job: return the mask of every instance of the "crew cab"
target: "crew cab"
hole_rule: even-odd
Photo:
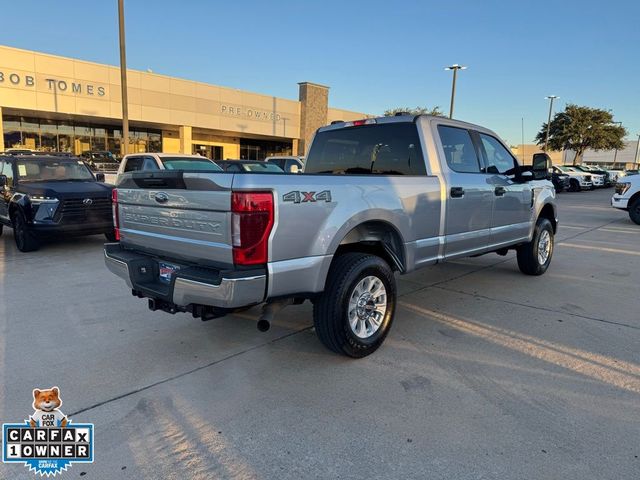
[[[111,192],[113,186],[105,184],[103,173],[93,174],[83,161],[78,158],[61,157],[46,155],[0,156],[0,235],[4,226],[13,228],[16,246],[22,253],[38,249],[41,239],[51,235],[81,235],[104,234],[108,240],[116,240],[112,219]]]
[[[332,351],[354,357],[368,356],[382,344],[392,324],[398,299],[394,272],[404,273],[448,260],[494,252],[503,255],[515,249],[520,270],[527,275],[543,275],[551,261],[558,222],[553,185],[548,180],[548,162],[535,162],[533,167],[521,167],[504,142],[493,132],[483,127],[441,117],[405,115],[336,123],[319,129],[312,141],[303,174],[271,174],[164,171],[123,173],[114,192],[114,213],[119,242],[105,244],[106,267],[124,280],[134,296],[147,299],[149,308],[171,313],[186,312],[206,320],[252,305],[264,304],[258,328],[265,331],[277,310],[288,304],[312,300],[315,330],[320,340]]]
[[[640,226],[640,175],[628,175],[619,179],[615,186],[615,191],[612,197],[611,202],[612,207],[627,211],[631,220]]]
[[[592,175],[572,168],[568,166],[552,166],[552,173],[565,174],[569,176],[569,191],[580,191],[584,189],[593,189],[594,185]]]

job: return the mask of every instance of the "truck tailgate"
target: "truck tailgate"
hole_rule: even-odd
[[[121,243],[125,247],[166,255],[171,251],[171,257],[204,264],[221,266],[233,264],[230,225],[231,189],[233,174],[205,172],[193,173],[178,171],[161,171],[157,172],[136,172],[122,175],[117,186],[119,219]]]

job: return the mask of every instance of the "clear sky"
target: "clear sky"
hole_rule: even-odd
[[[331,106],[376,114],[390,107],[439,106],[448,113],[452,75],[442,68],[455,62],[470,67],[458,76],[455,117],[493,128],[511,144],[521,144],[521,118],[525,120],[525,142],[530,143],[548,113],[547,94],[559,95],[556,111],[567,102],[608,109],[628,128],[630,140],[640,132],[640,1],[626,0],[448,1],[370,0],[277,1],[125,0],[128,67],[288,98],[297,98],[297,81],[310,81],[329,85]],[[0,44],[118,65],[117,0],[86,1],[64,0],[54,1],[16,0],[4,3]]]

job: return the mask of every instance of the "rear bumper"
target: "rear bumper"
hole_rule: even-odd
[[[199,305],[226,308],[236,308],[261,303],[265,300],[267,283],[265,269],[260,269],[243,272],[237,271],[226,272],[207,268],[183,266],[173,277],[170,283],[166,284],[159,281],[158,266],[158,259],[149,255],[124,249],[117,243],[105,244],[104,254],[106,266],[110,271],[124,280],[128,286],[140,296],[171,303],[181,307]]]

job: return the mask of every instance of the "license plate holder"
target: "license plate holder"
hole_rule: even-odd
[[[180,266],[173,264],[165,262],[158,262],[159,276],[159,281],[165,284],[170,284],[173,278],[180,269]]]

